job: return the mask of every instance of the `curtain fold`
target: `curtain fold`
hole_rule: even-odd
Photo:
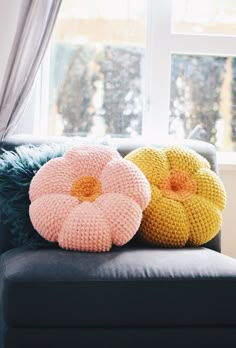
[[[17,27],[5,72],[2,85],[0,88],[0,137],[2,140],[15,128],[18,123],[26,105],[30,90],[33,84],[35,76],[37,72],[47,47],[62,0],[23,0],[21,5]]]

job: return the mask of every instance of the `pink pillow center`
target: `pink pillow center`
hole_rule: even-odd
[[[72,185],[70,193],[71,195],[76,197],[77,198],[81,201],[87,201],[92,202],[96,200],[102,193],[102,186],[100,180],[99,181],[96,177],[90,176],[82,176],[75,180],[73,184]]]

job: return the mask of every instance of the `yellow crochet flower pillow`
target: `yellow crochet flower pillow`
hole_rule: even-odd
[[[147,147],[138,149],[127,155],[126,158],[133,162],[143,171],[151,185],[152,195],[151,201],[147,208],[145,209],[139,234],[141,238],[149,243],[165,247],[182,247],[186,245],[196,246],[204,244],[213,238],[218,232],[220,228],[222,220],[222,212],[225,206],[225,191],[222,183],[217,175],[211,170],[207,160],[192,150],[181,147],[172,146],[161,149]]]

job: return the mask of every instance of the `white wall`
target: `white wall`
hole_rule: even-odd
[[[236,166],[231,166],[233,167],[227,169],[223,166],[220,170],[220,175],[223,182],[225,186],[227,195],[227,203],[225,211],[223,215],[222,238],[222,252],[225,254],[236,258]]]

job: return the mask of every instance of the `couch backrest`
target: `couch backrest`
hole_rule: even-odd
[[[3,149],[15,151],[14,150],[17,146],[30,144],[35,145],[39,145],[43,143],[61,143],[67,139],[64,137],[53,137],[37,138],[29,136],[13,136],[10,137],[0,144],[0,154]],[[214,146],[208,143],[203,142],[199,141],[190,140],[186,140],[180,144],[190,148],[194,150],[208,160],[211,166],[211,169],[217,173],[218,169],[216,159],[216,151]],[[139,147],[148,145],[156,147],[160,147],[167,144],[154,143],[143,140],[124,139],[120,139],[115,141],[118,150],[122,156],[124,156],[131,151]],[[9,228],[0,222],[0,254],[11,247],[9,240]],[[211,241],[204,245],[205,247],[221,252],[221,235],[220,231]]]

